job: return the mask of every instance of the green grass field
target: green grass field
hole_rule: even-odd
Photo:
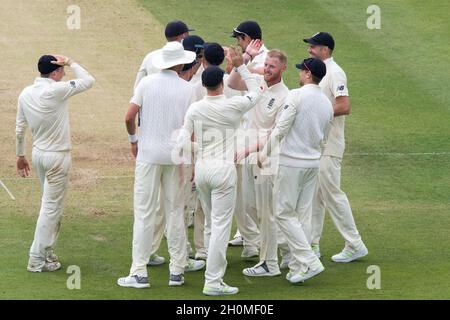
[[[319,31],[330,31],[336,40],[334,57],[347,73],[353,113],[346,119],[346,139],[347,147],[342,170],[342,184],[349,197],[358,228],[369,250],[367,257],[349,264],[334,264],[329,257],[342,249],[343,241],[327,216],[321,248],[326,272],[300,286],[293,286],[285,280],[285,271],[281,277],[249,279],[241,274],[242,269],[253,264],[240,260],[241,248],[229,248],[226,283],[239,286],[240,293],[228,299],[450,299],[450,91],[449,81],[450,59],[450,25],[448,18],[450,3],[446,1],[381,0],[376,3],[381,9],[381,30],[370,30],[366,27],[368,0],[318,1],[208,1],[141,0],[135,4],[148,10],[144,14],[156,18],[161,27],[174,18],[183,20],[207,41],[215,41],[225,45],[235,44],[229,33],[241,20],[254,19],[261,24],[266,45],[270,48],[279,48],[288,53],[289,65],[285,81],[291,89],[297,87],[298,77],[293,63],[306,57],[306,45],[300,40]],[[124,289],[116,285],[116,278],[127,274],[131,261],[133,163],[114,166],[115,162],[75,162],[87,168],[102,165],[101,174],[89,180],[89,170],[82,178],[83,183],[74,183],[69,192],[57,252],[64,267],[59,272],[40,274],[27,273],[25,268],[39,208],[40,192],[37,180],[19,180],[14,178],[14,141],[2,137],[1,151],[12,155],[0,169],[0,177],[18,199],[14,203],[0,188],[0,299],[211,299],[202,295],[203,272],[185,274],[186,284],[179,288],[168,288],[168,264],[148,269],[152,288],[146,290]],[[113,106],[110,116],[116,119],[119,132],[111,131],[110,136],[103,135],[102,140],[120,141],[120,152],[126,153],[125,132],[122,122],[125,104]],[[70,264],[81,268],[81,290],[67,290],[66,283],[69,275],[64,272]],[[378,265],[381,271],[381,290],[370,290],[366,287],[367,267]],[[165,241],[160,253],[168,258]],[[154,42],[148,47],[156,47],[163,42],[162,34],[157,46]],[[147,27],[141,32],[151,32]]]

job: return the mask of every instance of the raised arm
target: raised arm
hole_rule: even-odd
[[[230,50],[230,55],[232,59],[234,67],[235,67],[244,81],[246,86],[248,90],[244,96],[234,97],[233,100],[236,104],[236,105],[243,114],[245,113],[253,107],[254,107],[261,97],[261,91],[256,76],[253,76],[243,62],[243,58],[239,51],[235,48],[233,46]]]
[[[55,83],[51,88],[49,92],[52,96],[58,97],[63,100],[67,99],[72,96],[87,90],[92,87],[95,82],[94,77],[88,73],[89,72],[77,63],[72,61],[71,59],[60,55],[54,55],[59,60],[55,61],[52,61],[52,63],[57,64],[61,66],[70,66],[75,74],[75,79],[68,81],[63,81]]]

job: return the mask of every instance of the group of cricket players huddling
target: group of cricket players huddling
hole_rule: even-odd
[[[300,283],[324,271],[319,246],[326,208],[330,212],[333,222],[345,241],[344,249],[332,257],[332,261],[344,263],[366,256],[368,252],[356,227],[347,196],[340,188],[340,171],[345,146],[344,135],[344,117],[351,112],[345,73],[333,59],[334,41],[329,33],[319,32],[304,40],[310,57],[298,62],[300,88],[289,90],[283,81],[283,73],[288,66],[286,54],[278,49],[269,50],[263,42],[261,28],[256,21],[243,21],[231,32],[238,45],[226,47],[190,34],[191,29],[183,22],[178,20],[168,23],[165,30],[167,42],[163,47],[146,55],[137,75],[133,94],[125,118],[132,153],[136,160],[134,191],[134,215],[131,268],[129,275],[118,279],[117,284],[122,287],[145,288],[150,287],[147,267],[165,263],[165,259],[157,254],[162,238],[166,235],[169,255],[169,286],[184,285],[184,273],[205,269],[204,295],[234,295],[240,290],[223,282],[227,264],[226,253],[228,245],[243,245],[241,257],[245,260],[260,259],[257,264],[242,271],[247,277],[278,276],[282,269],[289,269],[285,279],[292,283]],[[33,162],[40,177],[43,190],[42,206],[30,255],[28,270],[36,272],[58,270],[61,266],[53,250],[58,234],[62,203],[66,189],[69,164],[51,191],[49,185],[52,178],[50,166],[35,160],[41,153],[47,155],[70,148],[70,144],[54,150],[48,147],[52,139],[47,136],[41,146],[33,144]],[[92,86],[94,80],[82,67],[63,56],[42,56],[38,67],[46,84],[45,94],[40,91],[29,94],[47,95],[58,83],[64,88],[56,103],[64,103],[65,99]],[[23,176],[28,175],[29,166],[24,156],[23,143],[23,129],[28,125],[32,107],[24,102],[26,94],[22,93],[19,103],[17,126],[17,170]],[[73,67],[77,78],[69,82],[61,82],[56,67]],[[187,229],[189,219],[193,219],[195,255],[189,242]],[[238,229],[234,239],[230,240],[233,216]],[[39,130],[33,130],[33,139],[39,138]]]
[[[263,43],[261,27],[255,21],[244,21],[234,28],[232,36],[236,38],[238,47],[225,47],[215,42],[206,42],[199,36],[189,34],[190,29],[181,21],[173,21],[166,26],[167,45],[146,55],[137,76],[134,94],[125,118],[133,154],[137,157],[134,199],[135,214],[131,274],[118,280],[119,286],[141,288],[150,287],[146,265],[164,264],[164,258],[156,254],[162,238],[166,233],[170,258],[169,286],[184,284],[184,272],[200,270],[206,266],[203,293],[207,295],[228,295],[238,293],[238,288],[225,284],[223,280],[227,264],[226,253],[228,245],[243,245],[242,259],[260,258],[257,264],[242,271],[244,275],[252,277],[281,275],[280,269],[289,268],[286,278],[291,283],[302,282],[322,272],[319,244],[326,207],[345,241],[345,248],[331,259],[336,262],[349,262],[367,255],[368,251],[358,233],[346,194],[340,190],[340,169],[344,148],[344,117],[350,110],[345,72],[333,60],[334,41],[330,33],[320,32],[307,39],[309,57],[298,63],[301,87],[290,91],[283,81],[283,73],[287,67],[287,56],[279,49],[268,50]],[[187,238],[187,220],[193,211],[195,256]],[[229,241],[234,215],[238,231],[234,239]],[[139,117],[139,130],[135,127]],[[278,264],[278,251],[282,262]],[[224,63],[225,70],[218,67]]]

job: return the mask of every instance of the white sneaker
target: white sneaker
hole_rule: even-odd
[[[170,274],[169,281],[169,286],[180,286],[184,284],[184,278],[182,274],[174,275],[176,274]]]
[[[231,295],[236,294],[240,291],[237,287],[233,287],[229,286],[223,282],[222,282],[219,288],[210,288],[205,286],[203,289],[203,294],[205,295],[212,296]]]
[[[347,249],[345,249],[341,252],[338,254],[332,256],[332,260],[335,262],[339,262],[344,263],[350,262],[362,257],[366,256],[368,254],[368,250],[365,246],[364,243],[360,249],[356,251]]]
[[[31,272],[52,272],[60,269],[61,268],[61,264],[58,262],[51,262],[45,261],[45,263],[42,267],[38,267],[34,265],[29,263],[27,267],[27,270]]]
[[[149,266],[153,266],[160,265],[165,263],[165,258],[160,256],[156,254],[152,254],[150,257],[149,262],[146,264]]]
[[[120,278],[117,280],[117,284],[122,287],[141,288],[146,288],[150,287],[149,280],[148,282],[148,277],[133,275],[134,276],[129,276]]]
[[[321,257],[320,249],[319,245],[311,245],[311,248],[312,250],[316,256],[316,257],[320,259]]]
[[[231,246],[243,246],[243,240],[242,235],[241,237],[240,235],[236,237],[231,240],[230,240],[228,244]]]
[[[199,260],[189,259],[189,261],[187,265],[185,267],[185,272],[191,272],[200,270],[204,268],[206,264],[206,262],[202,260]]]
[[[287,269],[289,267],[289,263],[291,259],[291,254],[289,253],[287,254],[286,255],[282,257],[282,260],[280,264],[280,269]]]
[[[207,254],[203,252],[197,252],[195,255],[195,260],[202,260],[206,261],[207,259]]]
[[[267,266],[266,261],[262,263],[258,264],[253,267],[243,269],[243,274],[247,276],[259,277],[260,276],[277,276],[281,274],[280,269],[276,272],[270,272],[269,268]]]
[[[304,282],[306,280],[311,278],[324,271],[325,268],[324,268],[322,264],[321,266],[314,270],[310,269],[307,270],[307,272],[301,272],[296,274],[292,274],[290,271],[286,276],[286,278],[289,282],[294,283]]]
[[[253,247],[244,247],[244,248],[241,254],[241,258],[245,259],[249,259],[254,258],[259,256],[259,252],[257,248]]]

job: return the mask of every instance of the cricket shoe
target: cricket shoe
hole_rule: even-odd
[[[324,271],[325,267],[321,264],[319,267],[313,270],[309,268],[306,272],[301,272],[294,274],[290,272],[286,275],[286,279],[290,282],[292,283],[296,283],[303,282],[311,278]]]
[[[206,264],[206,262],[202,260],[198,260],[190,259],[189,260],[188,264],[185,267],[185,272],[192,272],[200,270],[204,268]]]
[[[259,252],[257,248],[253,247],[250,247],[244,246],[244,248],[241,254],[241,258],[247,260],[245,259],[250,259],[255,258],[259,256]]]
[[[228,242],[229,245],[232,246],[243,246],[243,240],[242,236],[238,235]]]
[[[320,259],[321,257],[320,249],[319,245],[311,245],[311,248],[312,250],[316,256],[316,257]]]
[[[184,276],[181,274],[170,274],[169,281],[169,286],[180,286],[184,284]]]
[[[156,254],[152,254],[150,257],[149,262],[146,264],[149,266],[153,266],[160,265],[165,263],[165,258],[160,256]]]
[[[332,256],[332,260],[335,262],[346,263],[353,261],[357,259],[365,256],[368,254],[368,250],[364,244],[363,244],[361,248],[359,250],[355,250],[345,249],[341,252],[338,254]]]
[[[149,278],[145,276],[133,275],[131,276],[124,277],[117,279],[117,284],[122,287],[138,288],[138,289],[151,287],[150,286],[148,279]]]
[[[45,264],[42,266],[37,266],[29,263],[27,267],[27,270],[31,272],[52,272],[60,269],[61,268],[61,264],[58,262],[51,262],[45,261]]]
[[[258,264],[253,267],[243,269],[243,274],[247,276],[257,277],[264,276],[277,276],[281,274],[280,269],[276,272],[271,272],[268,267],[266,263],[267,262],[263,262],[259,264]]]
[[[236,294],[240,291],[237,287],[233,287],[229,286],[223,282],[222,281],[219,287],[220,288],[214,288],[206,287],[206,285],[203,289],[203,294],[209,296],[214,296],[231,295]]]

